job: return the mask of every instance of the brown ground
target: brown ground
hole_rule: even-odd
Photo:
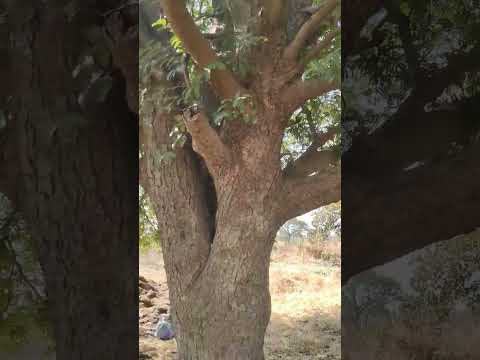
[[[275,252],[271,263],[270,276],[272,304],[272,314],[265,340],[265,352],[267,360],[292,360],[296,359],[315,360],[323,359],[334,360],[340,359],[340,266],[303,256],[294,248],[281,248]],[[141,256],[140,265],[140,331],[140,359],[169,360],[176,360],[176,347],[175,340],[163,341],[154,338],[151,334],[160,314],[168,310],[168,293],[161,255],[154,252]]]

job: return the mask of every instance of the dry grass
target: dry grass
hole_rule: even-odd
[[[265,352],[268,359],[340,359],[340,269],[319,261],[314,261],[299,250],[297,254],[293,252],[286,256],[283,248],[279,253],[275,255],[270,268],[270,286],[272,301],[272,314],[265,340]]]
[[[344,356],[346,360],[355,359],[359,356],[366,360],[381,360],[385,359],[400,360],[406,359],[423,360],[475,360],[480,359],[480,349],[478,345],[479,327],[479,320],[470,313],[457,319],[451,319],[440,326],[433,328],[427,323],[423,324],[418,323],[414,330],[405,326],[400,319],[391,324],[385,323],[369,324],[361,328],[344,327],[343,333],[349,340],[344,348]]]
[[[267,360],[297,360],[340,359],[340,269],[338,265],[334,265],[323,256],[319,259],[315,258],[314,254],[306,249],[292,246],[276,248],[273,254],[270,270],[270,287],[272,302],[272,311],[271,320],[265,337],[265,352]],[[151,359],[168,360],[175,359],[175,341],[162,342],[151,337],[140,337],[140,351],[149,355]],[[147,254],[141,258],[140,269],[141,275],[159,282],[164,281],[165,277],[161,264],[161,257],[157,254]],[[333,254],[329,258],[339,257],[339,244],[332,245],[322,253]]]
[[[338,240],[332,240],[330,241],[316,241],[306,242],[300,245],[295,244],[277,243],[272,256],[272,262],[278,262],[285,261],[290,262],[294,260],[298,262],[309,263],[315,263],[318,259],[336,266],[341,264],[341,242]]]
[[[381,360],[385,359],[400,360],[406,359],[417,360],[480,360],[480,348],[478,344],[480,324],[480,317],[471,312],[467,312],[458,316],[452,316],[440,322],[437,317],[427,315],[429,310],[419,306],[418,310],[423,314],[421,318],[413,317],[408,313],[402,313],[392,318],[383,312],[379,313],[372,312],[371,317],[364,322],[345,321],[341,332],[348,340],[343,347],[343,355],[345,360],[361,358],[367,360]]]

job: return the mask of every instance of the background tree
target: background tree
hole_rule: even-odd
[[[479,88],[478,57],[480,53],[479,30],[478,6],[477,2],[453,2],[449,1],[421,2],[403,0],[399,1],[350,1],[343,9],[343,20],[348,22],[343,45],[343,77],[342,88],[344,99],[342,124],[344,128],[342,166],[344,199],[342,206],[344,224],[342,258],[343,281],[362,271],[389,261],[432,243],[470,232],[478,225],[480,185],[476,179],[480,174],[479,146]]]
[[[174,1],[146,2],[141,23],[156,22],[157,33],[146,29],[142,36],[140,79],[141,183],[152,202],[158,221],[174,322],[176,326],[178,351],[180,359],[263,359],[263,339],[270,315],[270,296],[268,288],[268,272],[270,256],[276,233],[282,224],[290,219],[319,207],[340,200],[340,170],[338,164],[338,126],[340,101],[339,86],[340,50],[339,1]]]
[[[297,218],[295,218],[288,221],[281,226],[277,236],[279,240],[283,240],[290,243],[296,241],[302,242],[305,238],[308,233],[311,229],[306,222]]]
[[[159,247],[160,243],[158,224],[156,219],[152,205],[144,191],[140,186],[139,193],[139,240],[140,250],[146,250]]]
[[[313,213],[312,220],[312,226],[313,228],[311,234],[313,236],[317,236],[323,239],[327,239],[330,237],[335,236],[339,237],[341,233],[341,203],[337,202],[319,209]]]

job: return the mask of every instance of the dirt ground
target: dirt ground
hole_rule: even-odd
[[[265,352],[267,360],[292,360],[296,359],[315,360],[340,360],[340,329],[341,325],[340,312],[340,269],[338,265],[299,256],[297,252],[290,249],[280,249],[273,254],[270,270],[270,282],[272,302],[272,314],[265,340]],[[169,302],[167,284],[161,256],[158,252],[151,252],[140,257],[140,321],[139,325],[140,335],[140,359],[165,360],[176,360],[176,340],[162,341],[152,337],[153,330],[160,314],[168,311]]]

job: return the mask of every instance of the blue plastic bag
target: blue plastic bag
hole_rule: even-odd
[[[168,317],[166,315],[162,315],[160,318],[159,322],[157,324],[154,334],[155,337],[165,341],[173,339],[175,335],[174,329],[172,324],[168,321]]]

